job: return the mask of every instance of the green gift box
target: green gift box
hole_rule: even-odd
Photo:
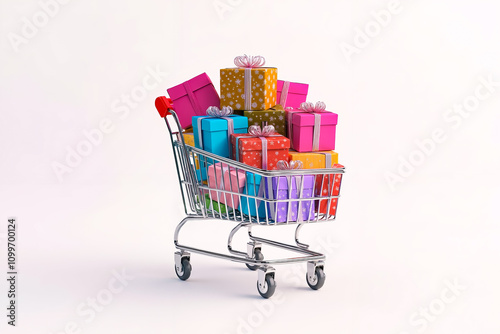
[[[225,204],[218,202],[215,200],[211,199],[209,194],[205,194],[205,204],[207,208],[208,209],[222,214],[226,214],[227,213],[227,209]],[[229,208],[229,212],[232,213],[233,213],[234,210],[231,208]]]
[[[266,110],[252,111],[244,111],[243,115],[247,117],[249,126],[253,125],[257,125],[262,126],[262,123],[266,123],[268,125],[274,125],[275,131],[284,136],[286,136],[285,116],[285,112],[279,104],[274,107]]]

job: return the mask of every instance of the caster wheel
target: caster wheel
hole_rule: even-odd
[[[187,280],[190,277],[192,269],[190,262],[188,258],[183,258],[181,261],[181,268],[177,268],[177,266],[175,266],[175,271],[179,279],[183,280]]]
[[[262,297],[267,299],[267,298],[271,297],[274,293],[276,288],[276,284],[273,276],[269,274],[270,275],[266,275],[265,280],[265,285],[261,287],[258,281],[257,282],[257,288],[259,293]]]
[[[320,289],[324,284],[325,282],[326,276],[323,270],[324,269],[320,267],[316,267],[314,276],[313,277],[311,281],[308,274],[306,274],[306,279],[307,283],[311,289],[316,290]]]
[[[256,248],[254,252],[254,259],[260,261],[264,260],[264,256],[262,253],[260,248]],[[259,265],[252,265],[246,264],[247,268],[253,271],[257,270],[259,267]]]

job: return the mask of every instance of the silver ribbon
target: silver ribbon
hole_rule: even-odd
[[[293,160],[289,162],[283,160],[277,161],[277,166],[279,170],[285,170],[302,169],[303,165],[302,161],[296,160],[298,161]],[[268,199],[275,200],[274,191],[272,181],[273,177],[268,177],[267,180],[268,195],[270,198]],[[296,186],[296,192],[299,192],[302,184],[301,179],[304,176],[289,176],[295,180]],[[270,203],[269,208],[271,212],[271,216],[276,222],[275,216],[278,204],[279,203]],[[287,220],[290,221],[292,217],[291,216],[292,211],[291,206],[293,202],[287,202]],[[279,192],[280,176],[275,177],[277,185],[276,190],[277,194],[276,199],[279,200]],[[287,183],[288,199],[290,199],[292,189],[293,189],[292,185]],[[302,221],[302,216],[297,207],[297,221]],[[299,199],[302,197],[302,194],[297,194]]]
[[[325,168],[332,168],[332,154],[329,152],[318,152],[316,153],[325,155]]]
[[[283,86],[281,93],[280,100],[278,104],[283,105],[281,106],[285,107],[287,98],[289,91],[290,81],[284,81]]]
[[[251,110],[252,108],[252,88],[251,84],[252,78],[252,68],[245,68],[244,77],[244,94],[245,104],[244,108],[247,110]]]
[[[291,140],[291,148],[294,148],[293,141],[293,129],[292,122],[294,113],[314,113],[314,121],[313,138],[312,151],[318,151],[319,149],[320,136],[321,124],[321,113],[325,111],[327,105],[319,100],[315,105],[310,102],[305,102],[301,103],[299,110],[287,110],[288,112],[287,123],[288,121],[288,135]]]
[[[201,149],[204,149],[203,139],[202,124],[202,120],[206,118],[218,118],[225,119],[228,123],[228,128],[227,135],[228,139],[229,155],[230,159],[232,157],[231,140],[231,136],[234,132],[234,123],[233,119],[227,116],[233,115],[233,109],[230,107],[224,107],[221,109],[212,105],[211,107],[208,107],[206,113],[208,116],[199,117],[197,120],[198,134],[199,144]]]
[[[240,136],[236,138],[236,160],[239,161],[239,143],[240,139],[247,138],[254,138],[258,137],[261,141],[262,145],[262,169],[267,169],[267,141],[266,137],[282,136],[278,134],[274,134],[275,132],[274,126],[268,125],[262,128],[257,125],[253,125],[248,128],[249,136]]]
[[[244,98],[245,100],[244,107],[247,111],[252,109],[252,76],[252,68],[264,67],[265,62],[265,58],[261,56],[250,56],[244,55],[235,57],[234,64],[239,68],[245,68],[244,77]]]

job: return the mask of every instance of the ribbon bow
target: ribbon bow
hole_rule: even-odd
[[[235,65],[240,68],[251,68],[262,67],[265,63],[265,58],[261,56],[249,56],[245,55],[235,57],[234,62]]]
[[[323,102],[319,101],[314,105],[313,103],[309,102],[304,102],[300,105],[299,109],[305,112],[324,112],[326,109],[326,104]]]
[[[206,113],[208,116],[222,118],[220,117],[225,117],[229,116],[233,114],[233,110],[230,106],[224,107],[221,109],[215,106],[211,106],[207,108]]]
[[[248,128],[248,133],[252,135],[252,136],[261,137],[268,137],[274,134],[275,133],[275,129],[273,125],[267,125],[262,128],[258,125],[253,125]]]
[[[277,168],[280,170],[285,170],[302,169],[303,167],[303,162],[299,160],[293,160],[289,162],[288,162],[284,160],[281,160],[277,162]]]

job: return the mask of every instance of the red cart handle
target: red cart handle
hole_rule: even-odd
[[[174,110],[173,105],[173,103],[171,99],[164,96],[161,96],[156,98],[155,103],[156,108],[158,111],[161,117],[163,118],[170,114],[170,110]]]

